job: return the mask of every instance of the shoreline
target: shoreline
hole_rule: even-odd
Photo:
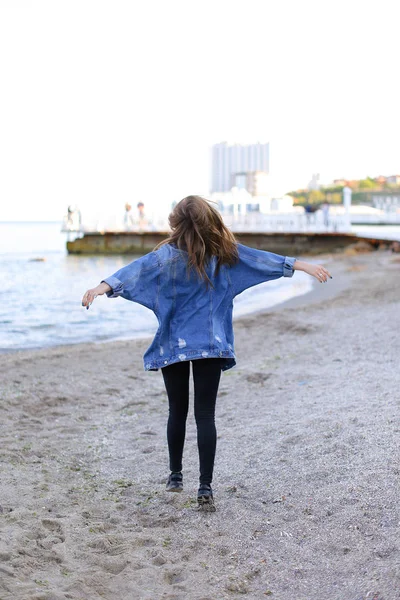
[[[304,294],[292,298],[275,306],[271,307],[267,310],[274,313],[280,309],[288,309],[301,308],[308,305],[312,305],[331,300],[349,288],[351,284],[352,277],[347,271],[347,264],[350,256],[343,253],[334,254],[321,255],[320,257],[324,264],[331,271],[330,263],[335,264],[334,268],[333,279],[324,284],[318,283],[314,278],[312,281],[312,289]]]
[[[25,348],[0,348],[0,356],[10,354],[30,352],[37,352],[49,349],[61,349],[73,346],[92,344],[98,345],[122,342],[129,342],[152,339],[155,334],[156,329],[154,332],[132,337],[114,338],[102,340],[88,340],[77,342]],[[254,309],[243,315],[234,318],[234,324],[242,319],[252,315],[272,311],[276,311],[283,307],[302,306],[303,303],[301,299],[307,296],[306,301],[316,301],[320,298],[321,292],[318,288],[317,282],[311,281],[312,288],[308,291],[299,293],[287,300],[278,301],[272,306],[265,308],[262,307]],[[333,255],[321,255],[321,260],[325,261],[331,259]],[[326,284],[330,289],[331,293],[336,294],[332,288],[331,281]],[[301,260],[305,260],[309,257],[301,257]],[[310,258],[315,260],[315,256]]]

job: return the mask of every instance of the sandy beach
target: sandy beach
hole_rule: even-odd
[[[80,345],[0,355],[1,401],[0,600],[229,600],[238,598],[284,600],[400,600],[400,369],[400,259],[386,251],[369,253],[325,256],[326,265],[335,278],[327,284],[316,283],[312,292],[268,311],[240,319],[235,326],[238,366],[222,375],[217,411],[218,448],[214,479],[216,513],[199,513],[194,502],[198,481],[198,463],[194,417],[190,411],[184,459],[184,493],[168,495],[164,490],[168,467],[166,437],[167,402],[161,374],[143,371],[142,356],[150,340]]]

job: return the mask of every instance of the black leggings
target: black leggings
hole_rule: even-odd
[[[200,465],[200,484],[211,484],[212,480],[216,447],[215,406],[220,379],[222,362],[219,358],[207,358],[192,361],[194,385],[194,411],[197,428],[197,437]],[[184,361],[162,368],[162,372],[169,402],[169,415],[167,429],[167,434],[170,463],[170,471],[179,473],[182,469],[182,458],[185,439],[186,424],[189,402],[189,387],[190,361]]]

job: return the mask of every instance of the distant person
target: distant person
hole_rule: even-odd
[[[330,209],[329,204],[328,202],[324,202],[321,207],[322,209],[324,226],[327,228],[329,228],[330,223],[329,218],[329,213]]]
[[[144,209],[144,203],[140,201],[137,205],[138,212],[139,228],[140,229],[141,229],[145,228],[148,224],[145,214]]]
[[[73,227],[74,219],[74,210],[72,206],[73,205],[69,205],[67,211],[67,224],[69,228],[71,228]]]
[[[306,217],[306,222],[308,227],[311,223],[311,216],[313,211],[312,208],[311,204],[306,204],[304,208]]]
[[[169,223],[172,231],[169,238],[159,244],[153,251],[122,268],[85,293],[81,304],[88,309],[96,296],[105,294],[112,298],[120,297],[142,304],[157,314],[159,326],[156,336],[144,356],[144,368],[148,371],[161,370],[169,403],[169,414],[167,428],[170,473],[166,485],[166,491],[181,492],[183,488],[182,460],[189,400],[190,361],[192,365],[194,384],[194,410],[197,428],[197,438],[200,466],[199,486],[197,495],[198,507],[207,510],[215,510],[212,487],[213,472],[216,449],[215,405],[222,371],[230,369],[236,364],[232,319],[233,299],[245,290],[260,283],[284,277],[292,277],[295,270],[304,271],[322,283],[331,276],[325,267],[238,244],[233,234],[225,225],[218,210],[201,196],[189,196],[179,202],[169,216]],[[255,355],[262,349],[254,348]]]
[[[82,224],[82,217],[81,212],[78,206],[79,205],[75,205],[74,210],[74,223],[77,230],[80,231]]]
[[[66,219],[64,217],[65,226],[68,231],[80,231],[81,227],[81,213],[79,209],[75,204],[75,206],[69,205],[67,210],[67,214]]]
[[[132,206],[128,203],[125,204],[124,225],[125,229],[129,230],[134,228],[135,223],[132,211]]]

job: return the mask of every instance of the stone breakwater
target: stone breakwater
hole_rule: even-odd
[[[386,248],[393,244],[391,240],[375,238],[363,238],[351,234],[333,233],[235,233],[236,239],[241,243],[253,247],[285,255],[315,255],[323,253],[341,251],[351,246],[366,250],[371,250],[379,248]],[[76,240],[67,242],[67,249],[70,254],[91,255],[141,254],[152,251],[154,247],[168,236],[168,232],[95,232],[85,234]]]

